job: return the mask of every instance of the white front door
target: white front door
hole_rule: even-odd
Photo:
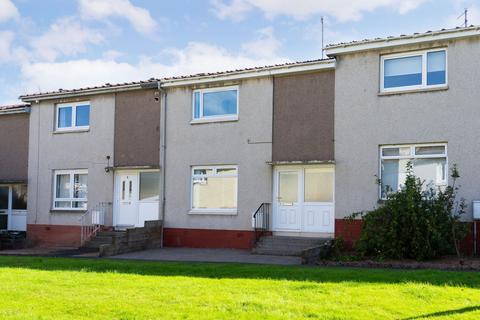
[[[275,228],[279,230],[298,230],[301,225],[301,216],[300,195],[299,174],[298,170],[278,170],[277,175],[275,208],[274,209],[276,213],[274,223]]]
[[[138,204],[138,174],[134,173],[122,173],[118,174],[117,178],[116,207],[116,226],[119,228],[124,228],[133,227],[137,226],[138,222],[138,212],[137,208]]]
[[[274,231],[278,231],[324,233],[334,233],[334,166],[313,166],[306,166],[279,167],[275,168],[273,226]]]
[[[123,229],[135,227],[143,227],[146,221],[159,220],[159,186],[160,182],[158,170],[130,170],[128,171],[117,171],[115,175],[115,183],[114,224],[117,229]]]

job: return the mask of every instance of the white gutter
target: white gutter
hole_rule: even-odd
[[[286,75],[296,73],[318,71],[318,70],[335,69],[335,60],[331,59],[331,60],[320,61],[299,65],[295,65],[295,64],[262,69],[254,70],[249,70],[227,73],[223,73],[208,75],[202,75],[200,76],[182,79],[182,78],[169,80],[169,79],[162,80],[162,87],[165,88],[190,85],[199,84],[222,81],[232,81],[253,78],[265,77],[279,75]]]
[[[0,110],[0,115],[20,114],[23,113],[30,113],[30,111],[31,107],[27,106],[28,107],[16,108],[12,109]]]
[[[453,29],[428,33],[425,33],[407,36],[397,37],[384,39],[372,40],[363,42],[349,43],[330,46],[325,49],[327,56],[332,57],[343,54],[364,51],[386,48],[405,45],[409,45],[421,43],[446,40],[463,38],[476,36],[480,36],[480,27],[469,27],[471,28],[456,30],[458,29]]]
[[[152,85],[155,89],[157,85],[156,80],[151,82],[147,82],[140,84],[118,85],[120,86],[114,85],[111,87],[103,87],[88,89],[70,90],[66,90],[63,92],[57,92],[34,95],[22,96],[19,97],[22,101],[27,102],[37,102],[42,100],[59,99],[74,96],[84,96],[96,94],[111,93],[142,89],[148,88]]]

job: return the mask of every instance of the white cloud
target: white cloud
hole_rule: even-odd
[[[19,18],[19,13],[15,5],[9,0],[0,0],[0,22],[3,22],[11,19],[15,19]]]
[[[12,58],[11,47],[14,37],[14,33],[9,31],[2,31],[4,32],[0,32],[0,64],[3,62],[8,62]]]
[[[112,16],[117,17],[121,17],[127,19],[136,31],[147,34],[153,33],[158,23],[153,19],[148,10],[134,5],[128,0],[80,0],[79,2],[81,15],[85,18],[101,20]]]
[[[164,52],[172,58],[172,63],[168,64],[157,62],[148,57],[143,57],[135,64],[116,61],[111,57],[94,60],[81,59],[64,62],[25,63],[21,69],[22,86],[25,92],[33,93],[33,92],[83,87],[87,86],[100,85],[106,83],[117,83],[142,80],[154,77],[161,77],[228,70],[286,62],[289,60],[273,55],[267,58],[260,58],[244,54],[233,54],[221,47],[205,43],[191,42],[184,49],[173,48]]]
[[[213,7],[212,10],[220,19],[224,19],[229,18],[235,21],[240,21],[244,19],[246,15],[246,13],[252,9],[252,7],[248,1],[240,0],[233,0],[228,4],[224,3],[223,0],[210,0]]]
[[[288,0],[234,0],[227,3],[222,0],[211,1],[215,14],[221,19],[229,18],[234,20],[238,20],[245,16],[247,12],[255,8],[261,10],[269,19],[281,15],[289,16],[299,20],[305,20],[315,15],[322,14],[331,16],[343,22],[348,21],[356,21],[361,19],[363,14],[373,11],[380,8],[387,8],[396,12],[403,14],[415,9],[427,0],[358,0],[354,1],[348,0],[298,0],[294,1]]]
[[[274,35],[274,31],[272,27],[267,27],[262,29],[258,30],[259,37],[255,40],[242,45],[242,50],[247,54],[251,55],[255,57],[264,58],[275,57],[279,48],[281,47],[281,43]]]
[[[87,44],[96,44],[101,43],[104,39],[102,35],[99,31],[82,26],[80,23],[73,18],[61,18],[58,21],[51,25],[49,30],[44,34],[34,39],[31,44],[34,49],[37,56],[41,59],[49,61],[55,61],[60,54],[68,56],[84,52]]]

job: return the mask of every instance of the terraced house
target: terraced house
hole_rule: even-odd
[[[112,241],[125,230],[140,229],[155,221],[162,226],[162,246],[255,248],[258,253],[298,254],[302,249],[324,239],[340,236],[352,242],[360,235],[361,220],[346,224],[345,217],[354,212],[374,209],[385,197],[387,190],[402,187],[407,161],[413,161],[414,170],[429,186],[442,187],[448,184],[448,169],[455,162],[462,173],[461,194],[469,203],[467,220],[474,218],[473,204],[480,196],[476,183],[480,174],[476,153],[480,133],[478,101],[476,53],[480,52],[480,28],[470,27],[333,45],[326,48],[328,59],[140,82],[27,95],[20,98],[32,107],[23,116],[30,127],[21,130],[29,133],[28,146],[20,140],[25,155],[28,150],[28,177],[0,177],[0,183],[8,183],[8,217],[13,216],[14,180],[23,186],[28,183],[27,237],[32,244],[64,246],[95,245]],[[3,168],[19,164],[2,158],[2,173],[15,171]],[[9,222],[4,228],[14,230],[16,224]],[[0,122],[14,117],[5,114]],[[11,119],[9,126],[21,126]],[[1,143],[12,143],[2,137]]]

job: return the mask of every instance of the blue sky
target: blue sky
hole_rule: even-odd
[[[252,66],[321,58],[320,17],[326,16],[325,44],[455,27],[462,24],[462,19],[456,19],[467,6],[469,10],[469,24],[480,24],[480,1],[446,0],[295,0],[41,0],[0,0],[0,104],[15,103],[21,94],[122,82],[201,72],[226,70]]]

